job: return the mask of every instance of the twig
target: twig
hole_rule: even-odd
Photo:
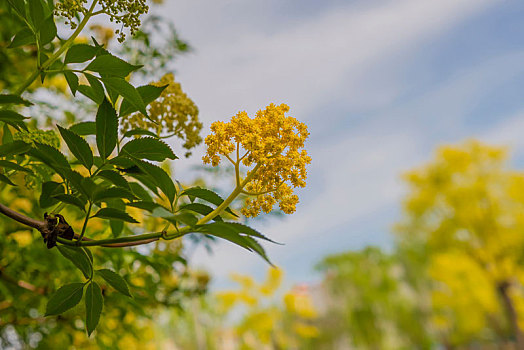
[[[45,290],[42,288],[37,287],[25,281],[19,280],[5,274],[4,272],[4,268],[0,267],[0,278],[19,287],[30,291],[38,294],[43,295],[45,294]]]
[[[0,203],[0,213],[1,213],[20,223],[31,227],[36,229],[40,231],[45,227],[45,223],[46,222],[33,219],[26,216],[13,210],[6,206]]]

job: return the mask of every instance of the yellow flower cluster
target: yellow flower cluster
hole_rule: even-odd
[[[202,128],[202,124],[198,118],[199,110],[193,101],[183,92],[180,84],[175,82],[173,74],[170,73],[163,76],[160,81],[152,84],[156,86],[163,86],[168,85],[159,98],[151,103],[148,107],[149,119],[140,113],[136,113],[123,117],[121,121],[121,131],[124,132],[137,128],[142,128],[153,132],[160,136],[176,136],[184,141],[183,147],[188,150],[196,146],[203,141],[199,134]],[[187,151],[186,156],[191,155]]]
[[[258,111],[255,118],[251,119],[246,112],[240,112],[228,123],[216,122],[211,125],[212,134],[206,137],[207,152],[203,159],[204,163],[216,166],[220,163],[222,155],[230,160],[237,168],[242,164],[248,167],[254,166],[247,176],[251,179],[245,186],[242,193],[252,196],[246,200],[246,207],[242,209],[244,215],[250,217],[257,216],[262,210],[267,213],[271,211],[277,201],[281,210],[288,214],[295,212],[298,196],[293,193],[293,188],[306,186],[305,180],[307,175],[306,166],[312,161],[304,149],[304,142],[309,135],[306,125],[284,114],[289,111],[289,107],[284,104],[278,106],[271,104],[263,110]],[[236,151],[236,162],[229,156]]]

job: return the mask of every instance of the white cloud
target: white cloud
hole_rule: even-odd
[[[364,95],[361,90],[370,74],[380,64],[387,64],[392,55],[406,54],[419,43],[447,30],[462,19],[473,14],[494,2],[485,0],[443,0],[439,1],[397,0],[372,2],[368,5],[359,7],[351,6],[328,9],[317,16],[298,22],[294,21],[292,26],[283,25],[281,30],[275,29],[269,34],[262,28],[251,26],[245,18],[231,18],[232,7],[242,5],[240,1],[217,2],[207,1],[188,2],[180,1],[172,3],[173,18],[183,36],[195,45],[196,52],[180,59],[177,65],[179,77],[186,89],[200,105],[203,117],[208,121],[227,118],[241,108],[252,112],[271,101],[287,102],[301,118],[308,117],[307,112],[338,97],[348,98],[348,104],[375,104],[379,100],[389,100],[395,97],[399,91],[399,86],[384,86],[385,91],[377,91],[376,85]],[[277,26],[280,24],[268,21],[268,25]]]
[[[204,121],[223,120],[242,109],[251,113],[272,101],[290,103],[294,115],[303,120],[316,118],[310,111],[318,110],[336,100],[344,99],[349,109],[368,109],[392,103],[405,89],[403,78],[399,74],[399,57],[409,61],[410,54],[417,51],[417,45],[452,29],[454,25],[495,3],[487,0],[448,0],[434,1],[404,0],[368,2],[361,6],[342,6],[322,11],[301,21],[294,20],[269,31],[267,26],[280,26],[267,20],[262,27],[255,27],[263,22],[256,18],[237,18],[231,15],[240,6],[248,6],[245,1],[193,1],[173,1],[173,18],[182,35],[195,46],[196,52],[177,62],[178,77],[187,92],[198,103]],[[293,244],[351,222],[380,208],[397,202],[402,192],[398,180],[398,173],[421,159],[420,145],[426,135],[419,135],[418,125],[405,120],[430,109],[433,114],[446,101],[452,101],[452,114],[462,112],[468,97],[482,93],[482,89],[476,85],[473,93],[470,79],[482,71],[482,76],[472,82],[477,85],[495,77],[487,73],[493,67],[482,66],[470,72],[470,76],[453,80],[423,96],[419,102],[409,102],[387,113],[378,114],[358,128],[347,130],[345,138],[335,137],[324,144],[310,142],[310,152],[313,158],[310,179],[318,187],[309,189],[308,203],[302,203],[297,213],[280,222],[264,223],[261,229],[275,239],[286,242],[287,246],[270,248],[269,252],[278,260]],[[194,261],[209,268],[222,280],[230,271],[250,272],[262,266],[260,259],[230,244],[221,244],[211,257],[199,249]],[[326,125],[338,119],[345,119],[344,115],[321,115]]]

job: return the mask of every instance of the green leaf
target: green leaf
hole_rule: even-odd
[[[18,186],[12,182],[9,178],[2,174],[0,174],[0,181],[8,184],[12,186]]]
[[[71,171],[70,164],[62,153],[53,147],[48,145],[42,144],[35,142],[35,147],[31,149],[28,153],[31,156],[39,160],[51,168],[55,171],[64,179],[68,178],[69,174]]]
[[[133,157],[140,159],[145,159],[162,162],[167,158],[172,159],[176,159],[176,156],[168,145],[162,141],[154,138],[139,138],[130,141],[123,146],[121,150],[121,154],[127,154]]]
[[[92,135],[96,135],[96,123],[91,121],[87,121],[89,122],[81,122],[73,125],[68,129],[70,130],[78,135],[83,136]]]
[[[250,251],[254,251],[255,252],[270,264],[272,265],[265,252],[263,248],[256,240],[249,236],[244,236],[238,233],[237,229],[227,223],[223,222],[215,222],[210,224],[199,226],[197,230],[204,233],[228,240]]]
[[[68,169],[70,169],[70,165],[65,156],[57,149],[51,146],[37,142],[34,142],[36,149],[40,151],[41,153],[46,155],[51,161],[53,163],[57,166]]]
[[[85,278],[90,278],[92,273],[92,263],[91,259],[87,256],[85,252],[81,247],[77,247],[61,245],[57,245],[57,247],[62,256],[63,256],[72,262],[83,274]]]
[[[81,137],[72,131],[63,128],[58,125],[57,126],[63,138],[72,154],[89,170],[90,170],[93,165],[93,155],[88,143]]]
[[[73,205],[85,212],[85,206],[86,202],[75,196],[68,194],[56,194],[58,195],[53,195],[53,198],[57,199],[62,202]]]
[[[25,4],[27,4],[23,1],[13,0],[7,0],[12,8],[18,13],[21,17],[26,18],[26,9]]]
[[[185,195],[199,198],[215,205],[218,206],[224,201],[219,195],[212,191],[207,189],[202,188],[197,186],[198,187],[194,187],[184,190],[181,195]],[[228,207],[225,211],[237,217],[239,217]]]
[[[70,309],[79,303],[82,298],[84,283],[70,283],[72,284],[67,284],[59,288],[47,303],[45,316],[57,315],[62,313]]]
[[[27,117],[25,117],[16,112],[9,110],[4,109],[0,109],[0,121],[2,121],[14,127],[18,130],[20,130],[20,128],[27,130],[27,127],[23,121],[25,119],[30,119]]]
[[[101,79],[109,92],[111,90],[114,92],[128,100],[134,107],[142,113],[147,116],[146,106],[140,95],[136,89],[129,83],[125,79],[117,77],[102,77]]]
[[[145,135],[150,136],[156,138],[159,136],[150,131],[145,129],[140,128],[136,128],[128,131],[123,135],[124,138],[128,138],[134,136],[141,135]]]
[[[29,28],[25,27],[22,29],[16,34],[8,47],[9,48],[15,48],[26,45],[34,44],[36,41],[36,39],[33,33]]]
[[[76,95],[79,85],[79,79],[77,75],[71,71],[67,70],[66,70],[64,71],[63,72],[64,76],[68,84],[73,95]]]
[[[84,75],[88,81],[90,85],[91,89],[91,93],[93,94],[94,100],[97,104],[101,104],[105,98],[105,94],[103,86],[98,79],[98,78],[90,74],[86,73],[84,73]]]
[[[23,167],[16,163],[11,162],[4,160],[0,160],[0,168],[4,168],[13,170],[26,172],[30,174],[31,174],[34,172],[30,169],[25,167]]]
[[[189,212],[181,212],[181,213],[174,215],[164,217],[164,219],[176,224],[177,223],[182,223],[189,226],[194,226],[196,225],[198,220],[195,215]]]
[[[152,197],[151,196],[146,189],[139,184],[135,182],[130,182],[129,184],[132,192],[138,197],[144,201],[152,201]]]
[[[28,106],[32,105],[32,103],[24,99],[18,95],[8,94],[0,94],[0,104],[22,104]]]
[[[91,86],[87,85],[79,84],[81,85],[78,85],[77,91],[81,93],[93,101],[98,105],[100,105],[103,101],[103,100],[94,90]]]
[[[124,228],[125,224],[123,221],[117,220],[109,220],[109,222],[113,237],[119,237],[122,232]],[[123,200],[119,199],[111,199],[106,201],[107,205],[107,207],[114,208],[122,210],[125,210],[125,204]]]
[[[153,85],[144,85],[146,86],[141,86],[136,89],[142,98],[143,101],[146,106],[148,105],[159,97],[163,91],[168,85],[158,87]],[[122,117],[134,112],[138,110],[132,102],[126,99],[125,98],[122,102],[119,113],[119,116]]]
[[[127,283],[121,276],[114,272],[108,269],[101,269],[96,271],[97,274],[101,276],[104,280],[116,290],[121,293],[129,297],[131,297]]]
[[[99,321],[103,306],[103,299],[102,292],[99,285],[95,282],[91,282],[86,289],[85,301],[86,313],[86,327],[89,337],[96,327]]]
[[[100,156],[105,160],[110,155],[116,146],[117,140],[118,126],[118,122],[116,113],[112,106],[105,98],[103,102],[99,107],[96,117],[96,141]]]
[[[51,15],[45,19],[39,27],[40,37],[40,44],[43,45],[49,43],[56,37],[57,33],[57,28],[55,24],[53,15]]]
[[[125,78],[129,73],[142,67],[143,66],[138,66],[132,65],[115,56],[109,54],[96,57],[84,70],[95,72],[106,75],[119,76],[117,77]]]
[[[4,124],[2,128],[3,129],[2,142],[4,144],[10,143],[13,142],[13,138],[12,133],[9,128],[9,126],[8,124]]]
[[[219,227],[227,227],[227,229],[233,230],[237,233],[255,237],[277,244],[281,244],[270,239],[256,230],[246,225],[240,223],[234,222],[219,222],[215,223],[207,224],[211,229]]]
[[[213,210],[214,209],[209,206],[201,203],[189,203],[191,204],[187,204],[180,207],[180,210],[187,210],[195,212],[205,216],[212,212]],[[223,221],[223,219],[218,215],[212,220],[217,221]]]
[[[25,119],[29,119],[29,117],[25,117],[22,115],[16,112],[10,110],[0,109],[0,121],[22,121]]]
[[[28,152],[31,148],[31,144],[18,140],[6,144],[0,145],[0,157],[6,157],[8,156],[22,154]]]
[[[105,188],[98,191],[94,193],[93,200],[95,202],[106,201],[107,199],[114,198],[125,198],[131,200],[133,200],[137,198],[128,190],[124,188],[118,187],[112,187],[110,188]]]
[[[34,26],[34,28],[39,28],[41,24],[44,20],[45,12],[44,14],[44,9],[40,0],[28,0],[29,6],[29,17],[32,22]]]
[[[97,176],[102,177],[108,180],[115,185],[119,187],[121,187],[130,190],[130,186],[126,179],[121,175],[117,172],[112,170],[101,170],[97,175]]]
[[[132,202],[125,204],[128,206],[129,206],[145,210],[152,212],[156,209],[160,207],[161,207],[161,205],[151,201],[135,201],[137,202]]]
[[[54,181],[50,181],[42,183],[42,189],[39,201],[40,208],[44,208],[49,207],[58,203],[57,199],[53,198],[54,195],[63,194],[65,193],[65,189],[61,183],[53,182]]]
[[[153,164],[143,161],[136,159],[132,159],[135,164],[145,173],[147,174],[147,178],[151,181],[165,194],[168,199],[171,204],[176,196],[176,189],[169,175],[161,168]]]
[[[60,175],[66,180],[68,181],[70,186],[77,190],[79,193],[84,195],[85,197],[90,198],[91,192],[90,193],[91,187],[95,185],[91,183],[93,181],[89,178],[84,178],[81,174],[74,170],[66,169],[67,170],[62,170]]]
[[[271,265],[274,266],[267,255],[264,248],[253,238],[248,236],[244,236],[243,238],[248,242],[250,248],[254,251],[267,262]]]
[[[102,208],[92,217],[96,217],[105,219],[109,219],[120,220],[132,223],[139,223],[127,213],[124,211],[118,209],[112,208]]]
[[[71,46],[66,54],[64,64],[73,63],[82,63],[86,61],[90,60],[95,56],[98,51],[98,48],[91,46],[87,44],[79,44]]]

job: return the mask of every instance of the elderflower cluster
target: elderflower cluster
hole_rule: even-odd
[[[155,133],[159,136],[165,136],[165,134],[178,137],[184,141],[183,147],[188,150],[196,146],[203,141],[199,134],[202,128],[202,124],[198,118],[199,110],[193,101],[183,92],[180,84],[175,82],[173,74],[170,73],[163,76],[160,81],[152,84],[156,86],[163,86],[168,85],[164,90],[159,98],[152,102],[148,107],[149,119],[140,113],[136,113],[123,117],[121,121],[121,129],[122,133],[137,128],[145,129]],[[190,155],[189,151],[186,156]]]
[[[304,187],[307,174],[305,166],[312,161],[304,147],[304,142],[309,135],[306,125],[284,114],[289,111],[289,107],[283,103],[279,106],[271,104],[263,110],[258,111],[255,118],[251,119],[246,112],[240,112],[228,123],[216,122],[211,125],[212,134],[206,137],[207,152],[203,159],[204,163],[211,164],[216,167],[221,161],[221,156],[224,156],[234,163],[241,163],[248,167],[254,166],[248,175],[251,179],[243,189],[243,193],[251,196],[246,201],[246,207],[241,210],[246,217],[255,217],[262,211],[269,213],[273,208],[274,204],[278,202],[280,209],[285,213],[289,214],[295,212],[298,196],[293,193],[293,188]],[[231,157],[232,152],[236,152],[235,156]],[[237,156],[236,162],[232,159]]]
[[[83,5],[88,1],[86,0],[60,0],[55,6],[55,15],[64,17],[68,20],[64,23],[69,25],[73,29],[77,28],[77,23],[71,20],[76,17],[78,13],[86,14],[86,10]]]
[[[141,22],[139,16],[148,12],[149,8],[146,4],[146,0],[99,0],[98,2],[101,7],[101,11],[109,16],[110,21],[129,29],[132,36],[139,29]],[[85,5],[87,5],[87,0],[59,0],[55,7],[57,15],[65,17],[67,19],[66,24],[70,25],[73,30],[78,25],[72,20],[80,13],[86,15],[88,11]],[[122,29],[118,29],[114,32],[118,35],[118,41],[121,42],[125,40],[125,34]]]

